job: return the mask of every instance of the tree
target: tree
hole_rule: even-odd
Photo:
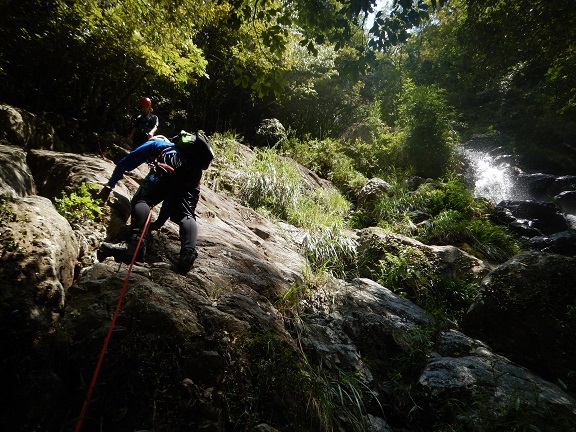
[[[516,152],[525,157],[526,168],[572,172],[576,160],[565,158],[572,153],[570,146],[576,132],[575,79],[571,69],[576,59],[574,48],[576,41],[576,3],[570,0],[560,0],[552,4],[543,0],[451,0],[449,7],[443,8],[407,45],[408,60],[406,64],[409,74],[419,84],[435,83],[447,89],[447,97],[466,115],[466,119],[471,125],[492,126],[513,137]]]
[[[90,0],[79,2],[64,0],[22,0],[4,2],[0,23],[0,73],[6,79],[0,80],[0,92],[4,100],[39,113],[49,111],[77,118],[86,129],[99,131],[125,129],[131,117],[134,101],[144,94],[154,97],[162,117],[173,124],[193,121],[198,125],[198,115],[203,111],[200,124],[206,124],[207,119],[217,118],[216,125],[223,125],[224,114],[239,117],[232,125],[240,125],[247,114],[257,116],[257,111],[265,112],[280,94],[290,88],[289,78],[298,74],[292,55],[297,44],[313,55],[332,49],[341,50],[340,77],[346,89],[353,88],[360,75],[376,60],[373,51],[403,41],[406,27],[420,24],[436,1],[395,0],[391,17],[386,17],[381,10],[367,36],[361,25],[367,13],[374,11],[376,0],[328,0],[320,2],[289,2],[281,0],[182,0],[154,0],[148,3],[137,0]],[[318,77],[318,84],[327,83],[326,77]],[[327,129],[329,122],[327,117],[321,121]],[[207,90],[204,95],[198,93],[200,89]],[[348,116],[349,110],[339,115]]]
[[[443,90],[435,86],[423,86],[415,85],[412,81],[406,80],[399,102],[400,111],[398,123],[405,133],[404,147],[405,155],[409,164],[418,176],[437,178],[446,174],[454,161],[455,147],[455,133],[453,127],[455,116],[453,109],[447,105]]]
[[[89,121],[89,126],[95,129],[110,127],[109,118],[115,117],[131,103],[129,99],[167,88],[181,90],[190,82],[205,73],[206,61],[193,41],[199,15],[205,22],[214,16],[213,3],[190,0],[181,2],[176,6],[171,0],[158,0],[148,6],[137,0],[103,2],[94,0],[80,2],[28,0],[7,3],[3,9],[0,36],[4,42],[0,49],[0,67],[6,78],[2,91],[9,101],[37,112],[54,111]]]

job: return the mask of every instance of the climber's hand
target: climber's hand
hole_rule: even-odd
[[[112,190],[108,185],[105,185],[98,194],[98,198],[101,199],[104,203],[107,201]]]

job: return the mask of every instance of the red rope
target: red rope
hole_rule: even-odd
[[[108,333],[106,337],[97,363],[93,375],[89,388],[80,413],[78,421],[74,430],[74,432],[79,432],[81,429],[88,405],[90,401],[92,393],[95,387],[101,366],[114,328],[127,287],[132,268],[134,264],[144,236],[147,230],[152,214],[152,210],[150,210],[143,230],[137,245],[126,275],[125,281],[112,319]]]

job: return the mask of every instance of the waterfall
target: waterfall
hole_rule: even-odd
[[[520,198],[517,181],[517,168],[511,165],[507,156],[497,155],[487,151],[469,148],[461,148],[461,152],[467,161],[469,166],[468,178],[474,189],[474,196],[486,198],[496,203],[506,200],[511,200]]]
[[[468,143],[458,148],[466,162],[466,177],[473,190],[474,196],[488,199],[497,204],[503,201],[528,201],[542,205],[553,203],[563,215],[566,222],[571,229],[576,229],[576,176],[556,176],[552,174],[538,173],[528,173],[520,169],[512,157],[504,153],[504,150],[496,145],[474,145],[474,143]],[[521,216],[529,219],[542,219],[546,208],[534,206],[532,208],[541,210],[540,214],[534,209],[533,217]]]

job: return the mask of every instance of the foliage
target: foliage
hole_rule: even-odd
[[[313,171],[323,178],[330,180],[335,186],[349,195],[364,184],[365,180],[364,176],[354,168],[353,160],[343,151],[343,146],[339,141],[332,139],[319,140],[315,139],[301,139],[291,138],[281,146],[282,152]]]
[[[302,420],[303,412],[302,407],[306,402],[307,379],[302,373],[300,367],[301,360],[297,354],[277,336],[269,333],[247,334],[241,335],[226,346],[227,352],[224,358],[229,359],[228,370],[228,377],[222,389],[222,395],[228,407],[230,419],[236,430],[251,430],[261,423],[292,425],[295,429]]]
[[[305,34],[300,43],[314,53],[317,45],[329,40],[338,50],[347,44],[362,19],[377,6],[377,0],[359,0],[349,1],[339,0],[321,3],[311,2],[298,2],[291,8],[282,8],[273,0],[260,1],[255,4],[246,0],[228,0],[236,12],[230,19],[236,26],[256,15],[275,25],[269,26],[263,36],[264,43],[272,53],[280,53],[285,50],[286,26],[296,25]],[[419,24],[428,18],[430,4],[434,7],[445,2],[433,0],[429,4],[422,0],[416,2],[399,0],[394,2],[389,18],[382,9],[376,13],[373,26],[368,30],[370,37],[367,47],[373,50],[383,49],[405,41],[408,37],[408,29]],[[364,63],[373,57],[367,55]]]
[[[0,74],[5,78],[0,84],[4,100],[36,113],[51,112],[79,119],[79,123],[89,131],[128,130],[135,103],[143,95],[151,96],[160,117],[162,133],[168,136],[172,131],[198,125],[209,132],[231,128],[247,133],[264,118],[278,117],[281,121],[312,133],[326,134],[333,130],[342,131],[357,114],[359,81],[357,72],[377,62],[373,50],[401,41],[395,34],[405,34],[405,26],[417,25],[430,11],[429,3],[398,1],[393,9],[380,15],[372,31],[371,45],[361,26],[367,12],[380,7],[376,1],[293,2],[237,0],[183,1],[162,0],[146,3],[136,0],[104,2],[93,0],[83,2],[23,0],[5,3],[0,21],[0,36],[5,43],[0,47]],[[340,72],[345,70],[357,73],[352,81]],[[302,110],[303,103],[311,110]]]
[[[390,128],[382,125],[377,125],[373,131],[371,138],[367,140],[359,138],[353,141],[347,141],[347,145],[343,146],[343,152],[353,159],[355,168],[364,175],[369,178],[385,176],[402,165],[402,140],[403,134],[399,131],[394,131]]]
[[[310,387],[310,404],[319,419],[323,431],[332,431],[342,422],[348,431],[361,432],[368,430],[365,418],[367,410],[364,401],[364,395],[371,392],[361,377],[354,373],[342,371],[335,365],[325,366],[322,362],[315,367],[306,362],[304,373],[308,380]]]
[[[389,411],[386,418],[393,424],[397,422],[408,426],[410,430],[420,430],[423,425],[425,429],[431,425],[425,421],[422,422],[419,416],[421,408],[415,398],[417,394],[418,380],[430,357],[439,329],[434,326],[423,324],[409,329],[395,336],[403,348],[397,353],[388,353],[384,356],[379,355],[378,351],[371,353],[369,360],[382,370],[382,380],[391,391],[387,394],[387,404]],[[370,348],[377,349],[375,346]]]
[[[240,137],[230,132],[224,133],[216,133],[211,136],[210,139],[215,152],[215,158],[209,170],[205,171],[203,175],[203,183],[215,191],[236,191],[237,185],[234,178],[230,179],[225,174],[230,170],[238,170],[242,165]]]
[[[456,105],[469,124],[487,127],[492,125],[515,138],[515,151],[523,156],[525,169],[570,172],[575,160],[565,148],[576,131],[576,113],[573,108],[574,75],[567,72],[574,59],[576,4],[568,0],[561,0],[552,7],[544,0],[493,0],[483,1],[453,0],[449,6],[440,10],[407,45],[406,58],[406,71],[418,84],[427,85],[434,83],[447,89],[447,98]]]
[[[277,336],[269,333],[255,334],[246,333],[233,340],[225,358],[229,359],[228,369],[230,373],[222,388],[222,395],[229,409],[230,420],[237,430],[251,430],[261,423],[288,427],[292,430],[304,430],[311,429],[328,432],[334,430],[343,422],[349,431],[366,431],[363,417],[366,412],[363,401],[364,395],[368,390],[362,379],[354,374],[342,371],[335,366],[313,365],[299,352],[293,350]]]
[[[83,222],[87,219],[94,220],[103,212],[101,211],[102,201],[98,198],[94,198],[92,192],[98,189],[97,184],[83,183],[77,189],[72,191],[68,194],[62,191],[61,198],[55,198],[54,203],[56,210],[70,222],[75,223]]]
[[[514,255],[520,252],[520,246],[513,234],[501,226],[495,225],[488,220],[476,218],[469,220],[464,220],[461,214],[453,210],[439,213],[419,234],[421,239],[430,244],[457,244],[463,249],[483,259],[499,263],[505,261]]]
[[[240,196],[250,206],[256,209],[260,208],[270,212],[275,216],[301,227],[308,228],[320,225],[327,226],[340,225],[349,212],[350,204],[338,191],[320,188],[310,190],[304,186],[303,181],[297,168],[289,159],[279,156],[274,149],[260,149],[241,181]]]
[[[334,227],[340,227],[350,211],[350,204],[342,194],[335,189],[329,188],[317,188],[300,194],[297,198],[294,208],[290,209],[287,220],[291,223],[300,227],[312,229],[317,226]]]
[[[302,192],[302,185],[299,173],[295,165],[288,160],[278,157],[275,151],[271,149],[265,148],[257,151],[257,155],[252,161],[246,173],[241,186],[240,197],[251,207],[257,209],[262,208],[272,212],[276,216],[286,220],[289,216],[290,212],[295,208],[298,197]]]
[[[503,262],[520,251],[520,245],[513,235],[504,227],[494,224],[491,220],[492,205],[485,200],[474,197],[462,180],[456,177],[448,177],[435,182],[426,182],[413,191],[397,178],[391,178],[392,189],[388,196],[384,197],[377,203],[375,213],[372,217],[381,226],[407,235],[411,235],[428,244],[451,244],[456,245],[481,258],[497,262]]]
[[[304,281],[293,284],[276,304],[277,308],[282,311],[285,317],[292,316],[297,317],[302,314],[306,304],[313,292],[323,290],[333,282],[332,275],[320,269],[315,271],[308,266],[303,270]]]
[[[81,2],[25,0],[17,3],[9,2],[3,8],[1,37],[5,42],[0,50],[0,68],[9,78],[3,82],[2,92],[8,100],[37,112],[50,111],[77,117],[83,114],[92,129],[100,129],[111,120],[109,116],[113,114],[120,120],[123,116],[122,109],[128,108],[144,93],[158,100],[152,89],[164,92],[163,97],[185,91],[185,87],[205,72],[206,61],[192,38],[197,32],[196,25],[210,20],[214,15],[212,2],[201,3],[191,0],[180,2],[176,9],[170,0],[160,0],[146,6],[138,0],[118,2],[100,2],[93,0]],[[26,99],[35,101],[33,106],[29,106]],[[13,86],[16,76],[19,84]]]
[[[386,253],[380,261],[381,274],[377,281],[384,286],[388,287],[395,292],[413,301],[433,316],[445,320],[449,320],[458,324],[463,316],[473,303],[480,288],[478,283],[450,278],[446,278],[439,275],[434,266],[424,255],[417,250],[406,247],[397,255]]]
[[[236,166],[240,165],[239,147],[241,140],[237,135],[229,132],[217,133],[210,137],[211,143],[215,150],[215,164],[219,164],[225,166]]]
[[[282,219],[306,230],[303,251],[314,271],[328,271],[340,277],[352,275],[355,271],[356,242],[343,233],[344,222],[349,213],[350,204],[337,190],[325,188],[307,189],[295,165],[290,160],[278,155],[274,149],[265,148],[258,151],[240,185],[240,196],[251,207]]]
[[[424,295],[423,290],[426,290],[426,286],[435,269],[431,261],[420,251],[414,248],[406,248],[401,249],[399,254],[385,253],[379,261],[381,273],[377,281],[384,286],[394,290],[398,293],[414,300],[419,304],[421,299]]]
[[[437,178],[448,173],[455,158],[455,142],[456,134],[453,128],[455,117],[454,110],[447,105],[443,91],[436,86],[418,86],[408,79],[405,83],[399,102],[399,117],[398,124],[404,129],[405,135],[403,152],[407,164],[414,169],[416,174],[425,177]]]
[[[356,254],[357,242],[352,238],[348,237],[341,231],[341,227],[337,225],[327,226],[318,225],[310,230],[305,237],[303,244],[304,255],[307,259],[313,271],[319,271],[328,272],[337,277],[345,279],[349,279],[357,275],[356,262]]]

